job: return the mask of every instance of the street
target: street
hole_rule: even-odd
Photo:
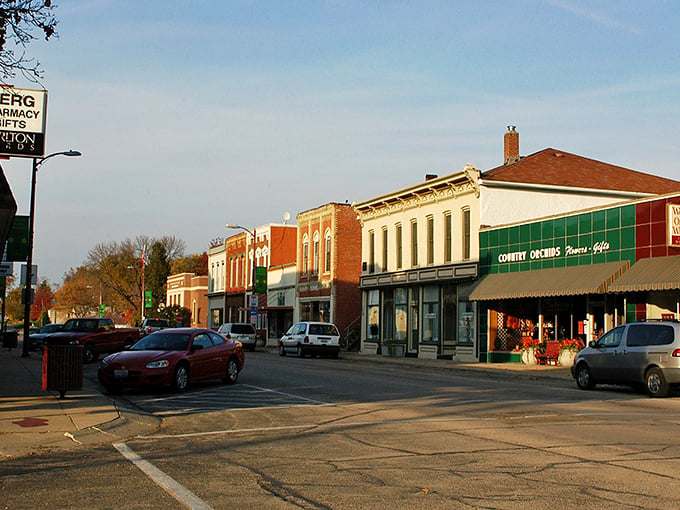
[[[7,460],[0,465],[3,508],[334,508],[680,508],[679,465],[680,401],[676,395],[667,399],[653,399],[624,387],[598,387],[594,392],[580,392],[572,381],[549,378],[520,377],[512,373],[418,367],[345,360],[283,358],[271,352],[249,353],[238,384],[202,383],[179,395],[168,391],[128,390],[116,398],[122,408],[150,413],[163,418],[160,432],[93,449]],[[95,377],[96,365],[86,365],[86,377]]]

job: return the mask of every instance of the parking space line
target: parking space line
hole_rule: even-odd
[[[194,494],[165,473],[141,457],[131,449],[124,443],[116,443],[112,445],[129,461],[143,472],[155,483],[162,488],[175,499],[189,508],[199,510],[213,510],[212,507],[199,498]]]
[[[297,399],[304,400],[311,403],[318,404],[328,404],[327,402],[319,401],[301,396],[279,391],[246,384],[242,384],[244,386],[257,389],[261,391],[270,393],[274,393]]]

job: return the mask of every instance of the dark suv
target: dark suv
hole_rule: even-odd
[[[170,327],[166,319],[152,318],[144,319],[140,328],[140,336],[144,336],[156,331]]]

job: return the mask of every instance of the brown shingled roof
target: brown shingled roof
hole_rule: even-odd
[[[500,166],[482,173],[481,179],[493,181],[585,188],[657,194],[680,191],[680,182],[628,169],[550,148],[548,148],[525,157],[514,163]]]

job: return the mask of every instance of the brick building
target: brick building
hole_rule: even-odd
[[[359,286],[359,278],[361,271],[361,227],[351,204],[329,203],[297,215],[298,228],[297,241],[297,280],[295,316],[296,320],[308,320],[332,322],[338,326],[344,343],[351,342],[354,328],[359,328],[361,308]]]
[[[187,324],[182,326],[201,327],[207,327],[208,321],[208,300],[207,296],[209,276],[205,275],[198,276],[194,273],[179,273],[181,274],[172,275],[167,278],[167,296],[166,301],[168,306],[177,305],[185,308],[191,311],[191,324]]]

